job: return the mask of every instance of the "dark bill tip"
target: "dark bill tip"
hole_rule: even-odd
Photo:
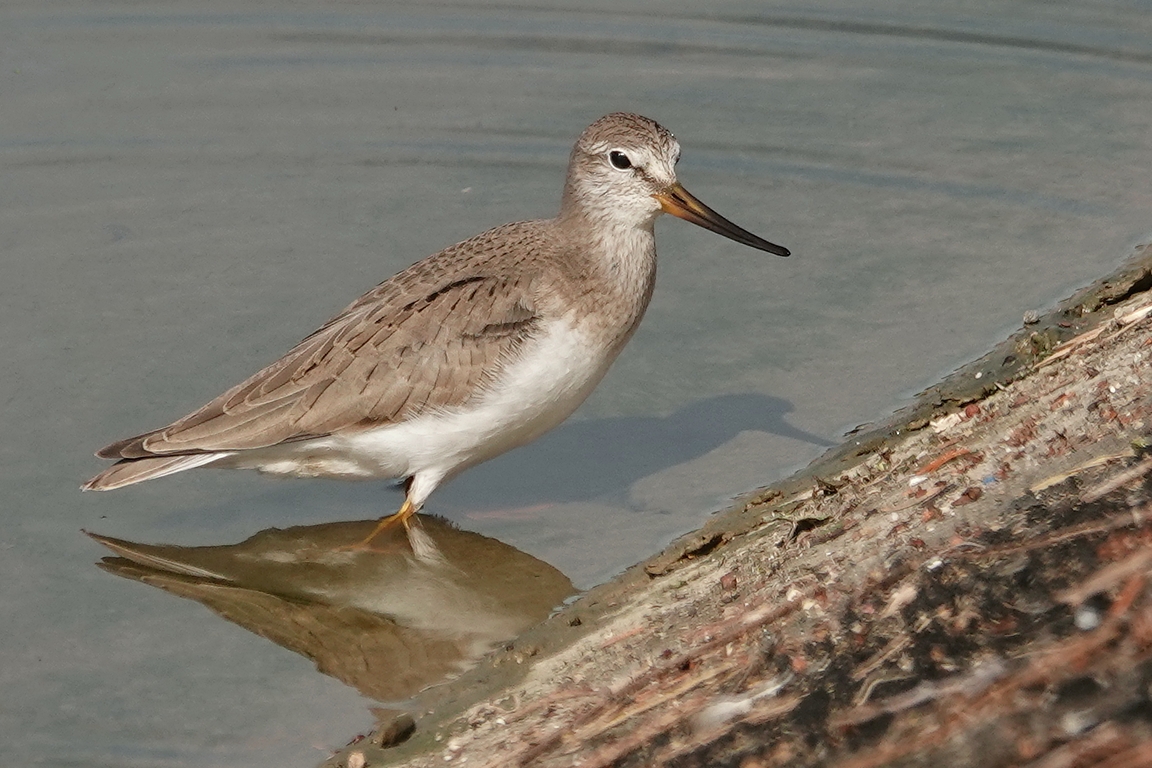
[[[789,249],[765,240],[736,225],[711,209],[688,192],[679,182],[652,196],[660,202],[663,211],[745,245],[783,257],[791,255]]]

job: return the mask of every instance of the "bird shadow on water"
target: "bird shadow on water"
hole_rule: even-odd
[[[826,448],[835,443],[791,425],[784,417],[794,409],[789,400],[752,393],[724,395],[697,401],[665,417],[623,417],[567,422],[533,443],[471,469],[436,492],[430,505],[439,511],[472,510],[525,507],[624,496],[634,483],[655,473],[705,455],[745,431],[759,431]]]

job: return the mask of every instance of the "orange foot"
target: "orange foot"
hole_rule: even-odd
[[[416,509],[406,498],[399,511],[380,520],[370,534],[358,542],[338,547],[338,551],[375,551],[375,548],[371,546],[373,541],[385,530],[397,524],[402,524],[407,532],[409,528],[409,519],[416,514]]]

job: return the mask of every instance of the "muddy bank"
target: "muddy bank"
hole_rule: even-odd
[[[471,766],[832,766],[927,765],[1140,766],[1152,764],[1152,598],[1146,578],[1152,571],[1152,421],[1152,247],[1145,246],[1119,272],[1079,293],[923,395],[884,424],[860,430],[808,469],[749,498],[660,554],[582,597],[454,681],[421,693],[415,713],[381,712],[381,727],[326,761],[325,766],[465,764]]]

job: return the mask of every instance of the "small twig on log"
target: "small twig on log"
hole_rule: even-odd
[[[1120,472],[1103,482],[1083,492],[1080,500],[1085,503],[1093,503],[1111,492],[1139,479],[1152,470],[1152,455],[1125,470]]]
[[[1037,493],[1077,475],[1089,469],[1101,466],[1115,460],[1132,457],[1131,450],[1123,453],[1098,456],[1071,469],[1051,476],[1032,484],[1029,489],[1033,493]]]
[[[1106,592],[1131,576],[1145,572],[1152,566],[1152,548],[1143,548],[1123,560],[1110,564],[1099,570],[1082,583],[1074,587],[1056,593],[1056,599],[1068,605],[1076,606],[1083,603],[1095,594]]]

